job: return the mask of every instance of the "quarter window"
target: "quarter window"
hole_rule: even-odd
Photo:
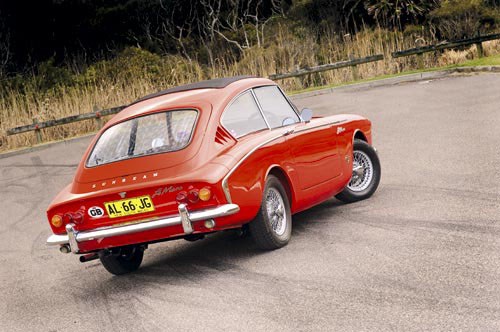
[[[253,132],[268,128],[264,119],[253,96],[249,90],[233,101],[231,105],[226,109],[222,116],[221,121],[222,125],[235,137],[237,138]]]
[[[266,86],[253,89],[262,108],[264,114],[271,128],[281,127],[287,125],[300,122],[299,117],[290,105],[277,86]]]

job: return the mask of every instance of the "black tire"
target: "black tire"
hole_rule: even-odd
[[[269,175],[264,190],[260,209],[255,219],[249,225],[250,232],[256,244],[260,249],[269,250],[274,250],[285,246],[289,241],[291,237],[292,226],[291,219],[290,204],[285,190],[279,179],[273,175]],[[268,212],[268,208],[273,211]],[[281,200],[278,198],[278,194]],[[272,216],[269,214],[275,214]]]
[[[130,247],[124,247],[117,250],[115,248],[115,253],[105,253],[104,251],[99,253],[99,257],[102,264],[107,271],[115,275],[121,275],[132,272],[138,269],[142,263],[144,252],[144,247],[132,246]]]
[[[365,162],[367,157],[371,166],[372,172],[371,179],[367,174],[367,168],[362,168],[363,175],[360,177],[353,169],[353,174],[348,184],[341,193],[337,194],[335,197],[340,200],[347,203],[354,202],[368,198],[377,190],[381,176],[381,168],[379,159],[375,149],[364,141],[356,139],[354,140],[353,155],[353,167],[356,166],[355,160],[355,155],[358,155]],[[360,183],[360,186],[355,186],[356,183]],[[365,178],[366,176],[366,182],[363,182]],[[355,180],[355,183],[351,182]]]

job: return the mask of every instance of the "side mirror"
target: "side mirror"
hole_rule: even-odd
[[[310,122],[310,119],[311,121],[313,115],[313,111],[312,110],[308,108],[303,108],[300,114],[302,121],[306,122]]]
[[[282,121],[282,126],[285,126],[290,125],[296,123],[296,120],[292,119],[294,118],[288,117],[286,118]]]

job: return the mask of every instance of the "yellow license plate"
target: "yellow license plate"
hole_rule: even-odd
[[[155,210],[153,203],[150,196],[142,196],[138,197],[111,202],[104,203],[106,209],[108,214],[109,218],[114,218],[132,215],[153,211]]]

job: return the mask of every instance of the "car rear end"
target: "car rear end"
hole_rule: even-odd
[[[216,185],[200,182],[178,183],[172,183],[161,181],[153,181],[147,186],[132,190],[123,191],[119,187],[114,191],[89,195],[84,198],[79,198],[56,205],[47,211],[47,215],[54,235],[48,239],[48,243],[54,245],[61,245],[62,252],[69,252],[82,253],[120,246],[142,243],[148,243],[170,238],[215,231],[224,226],[217,224],[215,220],[236,212],[240,209],[234,204],[224,204],[224,197]]]
[[[63,190],[54,200],[46,213],[54,234],[46,242],[51,245],[59,245],[62,252],[87,253],[115,247],[148,243],[195,234],[210,232],[225,228],[224,223],[219,224],[215,221],[238,212],[239,206],[226,203],[220,182],[227,170],[224,166],[205,160],[201,162],[197,155],[204,137],[210,110],[203,112],[201,108],[192,107],[156,112],[134,117],[111,125],[103,130],[83,159],[73,183]]]

